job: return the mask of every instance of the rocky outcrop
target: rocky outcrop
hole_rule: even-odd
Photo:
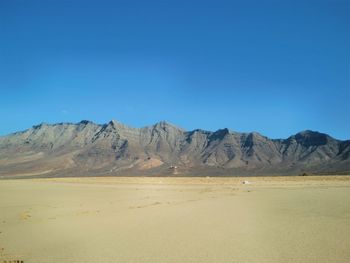
[[[128,175],[170,175],[175,173],[179,175],[210,175],[291,174],[298,174],[302,172],[315,173],[333,173],[350,171],[350,141],[339,141],[326,134],[312,131],[304,131],[291,136],[286,139],[270,139],[258,133],[237,133],[224,128],[214,132],[201,130],[187,131],[163,121],[151,126],[140,128],[132,128],[113,120],[106,124],[100,125],[85,120],[78,123],[60,123],[51,125],[43,123],[25,131],[12,134],[0,138],[0,176],[5,177],[39,176]]]

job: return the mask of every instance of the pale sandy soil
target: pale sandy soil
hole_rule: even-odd
[[[59,263],[66,262],[202,262],[255,262],[259,263],[302,262],[314,263],[331,262],[350,262],[350,176],[327,177],[215,178],[78,178],[0,181],[0,259],[5,260],[21,260],[38,263],[43,262]],[[242,180],[249,180],[253,184],[243,185]]]

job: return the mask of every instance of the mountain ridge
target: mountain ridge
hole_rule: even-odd
[[[188,131],[166,121],[162,121],[142,128],[133,128],[115,120],[102,124],[97,124],[88,120],[83,120],[77,123],[58,123],[52,124],[42,123],[26,130],[0,137],[0,177],[70,176],[117,175],[201,175],[205,176],[226,175],[282,175],[297,174],[305,172],[314,173],[333,173],[350,171],[350,140],[338,140],[327,134],[309,130],[305,130],[292,135],[285,139],[271,139],[257,132],[235,132],[226,128],[210,131],[199,129]]]

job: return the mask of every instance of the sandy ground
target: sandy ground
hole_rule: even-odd
[[[61,262],[210,262],[267,262],[271,263],[290,262],[350,262],[350,177],[335,176],[337,177],[291,177],[243,178],[78,178],[0,181],[0,259],[5,260],[22,260],[26,262]],[[242,185],[242,180],[250,180],[252,184]]]

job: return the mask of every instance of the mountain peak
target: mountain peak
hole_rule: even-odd
[[[333,139],[333,138],[326,134],[315,131],[309,130],[305,130],[298,133],[291,137],[293,138],[298,142],[306,146],[315,146],[324,145],[328,143],[328,141]]]
[[[249,132],[247,137],[253,140],[257,139],[261,139],[266,137],[257,132]]]
[[[162,121],[150,126],[141,129],[129,127],[115,120],[110,121],[102,125],[93,124],[87,120],[83,120],[79,123],[62,123],[50,124],[42,123],[27,132],[16,133],[0,138],[0,151],[3,157],[2,163],[22,156],[19,163],[9,162],[5,169],[0,169],[0,177],[3,171],[11,171],[19,174],[28,172],[28,167],[43,167],[43,162],[46,162],[44,167],[63,167],[58,170],[63,176],[67,173],[81,173],[81,167],[86,167],[91,175],[96,173],[110,175],[111,171],[121,170],[122,175],[146,172],[139,166],[154,158],[161,161],[162,165],[151,167],[146,174],[169,174],[168,167],[176,164],[182,167],[185,171],[203,172],[203,167],[210,166],[208,173],[214,175],[226,169],[227,174],[240,174],[246,170],[250,172],[275,173],[298,173],[300,169],[314,171],[323,171],[328,169],[328,164],[333,169],[339,171],[349,171],[350,163],[349,142],[341,142],[325,134],[309,130],[300,132],[286,139],[272,140],[256,132],[246,133],[237,133],[225,128],[214,132],[199,130],[188,132],[166,121]],[[35,153],[47,159],[33,159],[28,165],[20,166],[23,161],[28,162],[28,155]],[[72,161],[63,164],[55,162],[62,160],[67,160],[68,152]],[[41,170],[32,170],[39,174]]]
[[[319,134],[322,134],[317,131],[309,130],[304,130],[297,133],[298,134],[304,136],[310,136]]]
[[[88,120],[81,120],[78,124],[84,125],[93,124],[93,122]]]
[[[112,120],[108,122],[107,126],[113,127],[114,128],[118,128],[124,126],[122,123],[112,119]]]
[[[163,120],[159,122],[154,125],[158,126],[156,125],[161,126],[175,126],[170,123],[164,120]]]
[[[225,129],[220,129],[214,132],[210,135],[210,139],[212,140],[216,140],[219,139],[219,140],[223,139],[226,135],[230,134],[230,130],[227,128],[223,128]]]
[[[174,129],[183,131],[183,129],[176,126],[175,125],[163,120],[164,121],[161,121],[153,125],[154,128],[167,129]]]
[[[48,126],[48,124],[44,122],[41,123],[37,125],[35,125],[34,124],[33,129],[39,129],[45,126]]]
[[[322,133],[321,133],[317,131],[307,130],[303,130],[305,131],[297,132],[299,133],[295,134],[295,137],[300,137],[298,138],[305,137],[330,137],[329,135]]]

